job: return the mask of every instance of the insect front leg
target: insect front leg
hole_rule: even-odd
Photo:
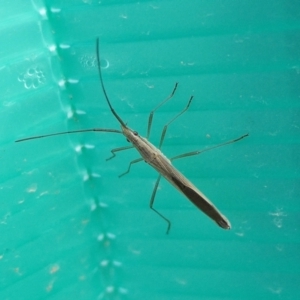
[[[142,159],[144,158],[140,158],[136,159],[130,162],[129,166],[128,167],[127,171],[119,175],[119,178],[123,176],[128,173],[129,173],[130,169],[131,169],[131,165],[137,163],[144,160]]]
[[[129,145],[131,146],[128,146],[117,148],[111,150],[111,153],[114,154],[110,157],[106,159],[106,161],[110,160],[116,156],[115,152],[117,152],[133,148],[133,145]]]
[[[171,226],[171,224],[170,220],[169,220],[153,207],[156,193],[161,177],[161,175],[159,175],[157,180],[153,191],[152,194],[150,201],[150,209],[151,209],[167,222],[168,226],[167,224],[167,229],[166,234],[168,234],[170,230]]]

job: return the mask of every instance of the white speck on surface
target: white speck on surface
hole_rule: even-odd
[[[30,184],[32,185],[26,189],[26,192],[31,193],[35,193],[37,189],[37,185],[35,182],[34,184]]]

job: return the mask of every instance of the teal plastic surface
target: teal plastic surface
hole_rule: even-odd
[[[119,1],[77,0],[61,1],[15,0],[1,2],[0,88],[1,92],[0,187],[0,299],[12,300],[31,299],[170,299],[174,300],[259,299],[300,299],[299,285],[300,273],[299,231],[300,191],[299,177],[300,155],[299,135],[300,121],[300,4],[291,0],[265,1]],[[95,127],[119,129],[119,125],[109,110],[100,87],[96,66],[95,42],[99,36],[104,82],[115,110],[129,126],[145,137],[149,112],[170,94],[175,82],[179,82],[178,90],[172,100],[158,110],[154,117],[150,140],[158,146],[162,127],[174,116],[185,107],[190,96],[195,95],[190,109],[169,127],[162,150],[169,157],[186,152],[206,148],[247,133],[251,136],[241,142],[174,162],[175,166],[193,182],[231,221],[231,231],[222,230],[164,180],[157,193],[155,207],[172,221],[171,233],[166,235],[166,223],[149,209],[149,201],[157,176],[156,172],[144,163],[134,165],[129,174],[119,179],[118,175],[126,171],[131,160],[138,158],[136,150],[120,151],[114,159],[106,161],[112,149],[129,145],[122,135],[101,133],[86,133],[15,143],[17,139],[42,134]]]

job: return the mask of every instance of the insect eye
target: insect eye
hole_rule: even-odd
[[[133,131],[133,134],[136,136],[138,136],[138,132],[137,131]]]

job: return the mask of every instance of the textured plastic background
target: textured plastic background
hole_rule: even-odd
[[[300,137],[300,4],[294,0],[190,1],[177,0],[163,1],[80,0],[56,1],[2,0],[0,14],[0,166],[0,299],[135,299],[210,300],[223,299],[300,299],[299,285],[300,275],[299,227],[300,223]],[[103,133],[89,133],[42,139],[15,144],[16,139],[40,134],[97,127],[119,129],[119,125],[110,112],[101,91],[96,66],[95,41],[99,36],[104,80],[113,107],[130,127],[145,136],[149,112],[172,91],[175,81],[180,83],[175,97],[155,114],[150,140],[157,145],[163,125],[185,107],[190,96],[194,94],[194,100],[189,110],[170,126],[162,149],[168,157],[220,143],[248,132],[250,136],[241,142],[174,163],[232,222],[232,230],[224,231],[163,180],[156,196],[155,207],[172,221],[171,234],[165,235],[166,223],[149,209],[149,201],[157,175],[145,162],[134,165],[130,173],[119,180],[118,175],[126,170],[130,161],[139,156],[134,150],[119,152],[114,160],[106,161],[111,149],[128,145],[123,136]]]

